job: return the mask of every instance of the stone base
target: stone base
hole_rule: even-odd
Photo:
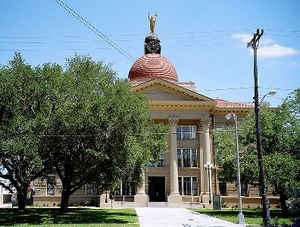
[[[99,207],[102,208],[112,208],[112,201],[109,197],[109,192],[106,193],[108,194],[104,193],[100,195]]]
[[[179,194],[170,194],[168,197],[168,204],[179,204],[183,203],[182,198],[183,197]]]
[[[202,203],[209,203],[210,202],[210,198],[209,194],[203,194],[201,198]]]
[[[210,197],[209,194],[203,194],[201,197],[202,204],[206,207],[204,208],[212,208],[213,202],[214,201],[210,201]]]
[[[141,205],[146,207],[148,204],[148,199],[149,201],[148,196],[148,195],[144,193],[140,193],[142,194],[136,194],[134,197],[134,202],[135,200],[136,204]]]

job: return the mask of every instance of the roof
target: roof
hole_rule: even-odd
[[[177,73],[172,63],[166,58],[165,57],[158,54],[150,53],[152,54],[148,54],[141,56],[143,57],[138,58],[132,66],[129,72],[128,77],[130,80],[135,80],[149,78],[161,78],[170,80],[174,81],[178,81]]]

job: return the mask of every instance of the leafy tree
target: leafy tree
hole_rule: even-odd
[[[129,84],[117,79],[115,74],[110,67],[100,62],[94,62],[88,57],[76,56],[67,60],[66,70],[56,82],[57,92],[52,102],[52,111],[48,124],[43,131],[43,143],[50,157],[55,170],[62,182],[62,189],[61,210],[67,209],[70,195],[87,183],[97,182],[100,188],[106,189],[123,176],[133,177],[137,180],[141,171],[151,158],[156,156],[158,151],[166,148],[166,143],[163,134],[158,133],[156,137],[150,136],[152,129],[155,133],[164,131],[164,128],[152,125],[144,96],[130,91]]]
[[[46,64],[34,68],[26,64],[20,54],[17,54],[8,66],[1,66],[0,71],[0,134],[1,138],[0,147],[1,177],[10,180],[11,184],[8,188],[17,190],[19,208],[24,210],[28,185],[36,178],[52,173],[58,174],[62,183],[62,189],[61,210],[67,209],[70,195],[85,184],[96,182],[105,189],[116,182],[121,177],[131,178],[138,182],[141,171],[150,160],[157,158],[160,152],[166,149],[165,127],[152,124],[144,97],[131,91],[129,84],[118,79],[109,66],[99,62],[94,62],[88,57],[75,56],[67,60],[65,70],[57,64]]]
[[[62,69],[56,65],[45,64],[41,67],[32,68],[31,66],[26,64],[24,60],[20,54],[16,53],[14,57],[7,66],[0,67],[0,161],[1,165],[0,172],[0,177],[10,180],[10,184],[6,185],[0,182],[0,184],[11,192],[15,189],[17,193],[18,209],[25,210],[27,192],[30,182],[43,175],[48,164],[45,158],[45,154],[41,144],[41,140],[38,135],[41,129],[41,119],[47,118],[50,109],[48,92],[50,87],[50,82],[51,78],[60,73]]]
[[[300,164],[299,160],[297,160],[290,154],[278,153],[278,152],[273,154],[265,156],[266,177],[268,184],[272,186],[274,193],[280,195],[280,202],[282,211],[284,215],[287,215],[288,208],[286,204],[286,200],[287,200],[289,196],[288,192],[288,188],[297,186],[297,172],[299,175],[300,168]]]
[[[299,151],[300,125],[299,123],[300,89],[296,89],[285,101],[279,108],[271,109],[264,106],[261,109],[261,123],[262,145],[265,156],[265,171],[267,184],[273,187],[275,193],[280,195],[281,208],[286,215],[287,209],[285,202],[289,195],[287,189],[297,186],[296,182],[299,182]],[[258,172],[256,148],[255,116],[253,111],[239,124],[240,168],[241,166],[241,181],[245,183],[257,184],[258,180]],[[228,181],[235,181],[236,177],[235,154],[235,149],[233,129],[230,128],[221,132],[217,133],[216,137],[217,147],[217,159],[221,170],[219,173],[220,177]]]

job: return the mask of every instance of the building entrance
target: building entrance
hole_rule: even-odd
[[[166,201],[165,190],[165,177],[149,176],[148,179],[148,190],[149,200],[152,202],[162,202]]]

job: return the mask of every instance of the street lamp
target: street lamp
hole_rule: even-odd
[[[244,216],[242,212],[242,206],[241,191],[240,174],[239,156],[239,149],[238,140],[237,123],[237,118],[236,114],[232,113],[227,113],[229,114],[225,115],[226,120],[230,120],[232,117],[235,123],[235,130],[236,148],[236,157],[237,173],[237,177],[238,195],[238,207],[239,211],[238,216],[238,224],[243,224],[245,223]]]
[[[212,201],[212,197],[211,182],[211,170],[213,167],[214,166],[210,163],[206,163],[205,165],[204,163],[204,168],[206,168],[208,172],[208,181],[209,179],[208,185],[209,183],[208,187],[209,185],[209,203],[210,205]]]
[[[264,99],[268,96],[274,96],[277,92],[278,91],[271,89],[273,90],[271,90],[262,97],[259,103],[260,106],[262,104]]]

